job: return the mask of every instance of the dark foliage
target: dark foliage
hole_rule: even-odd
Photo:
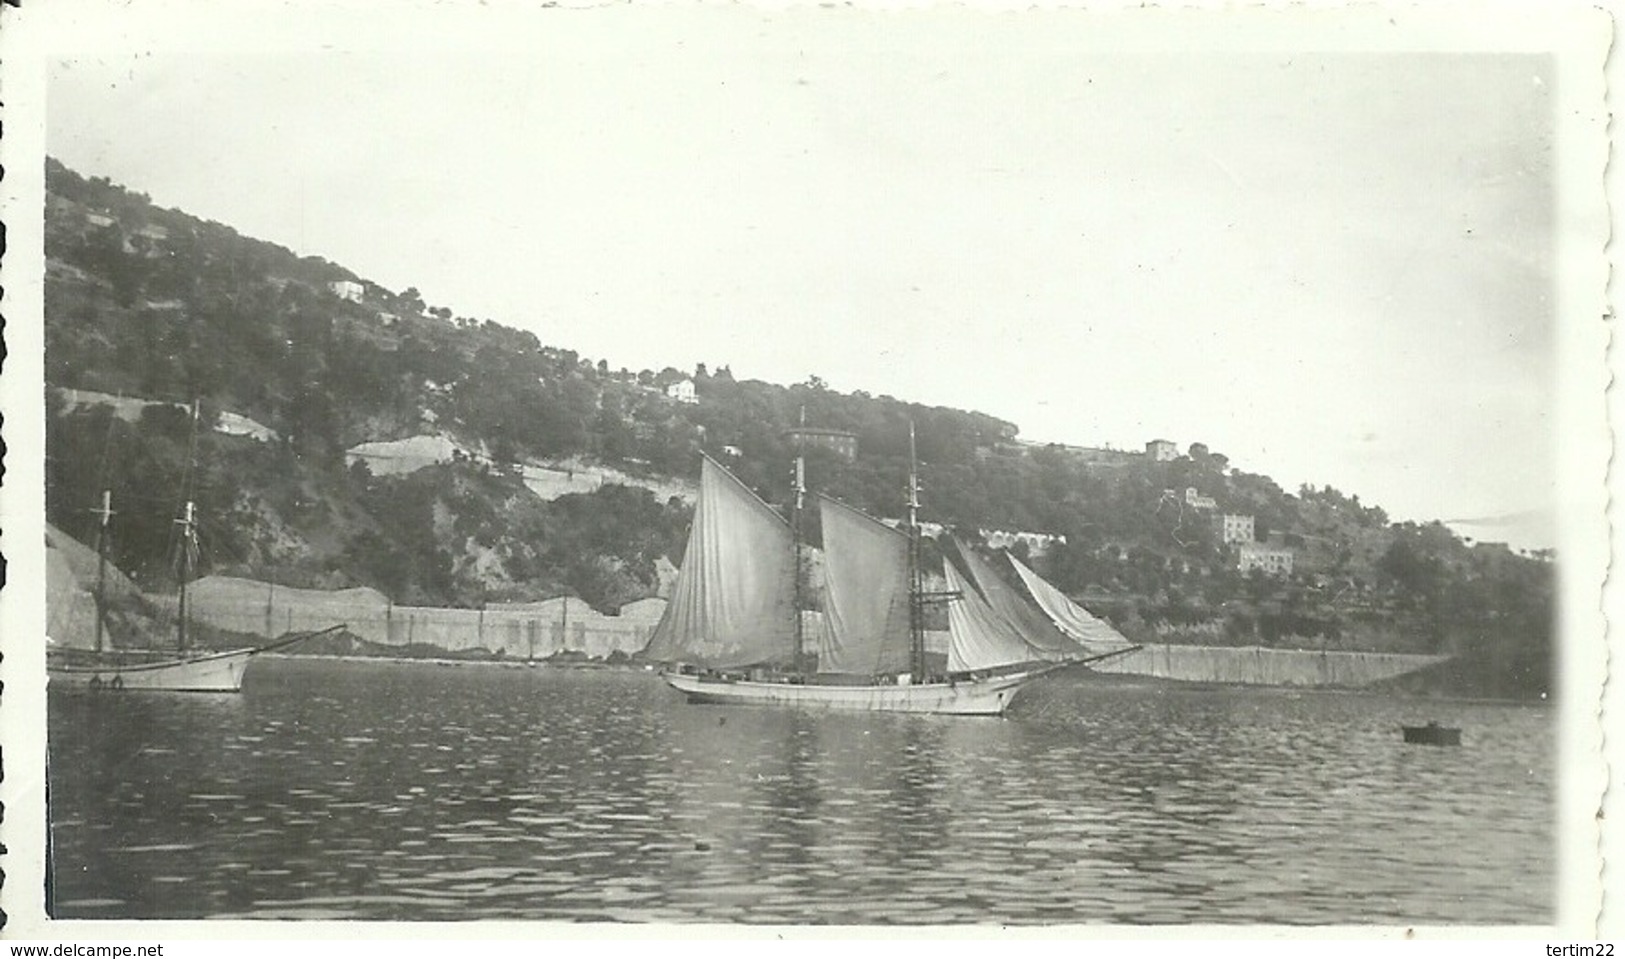
[[[640,488],[611,485],[546,503],[526,490],[513,465],[570,458],[653,480],[694,478],[701,450],[721,459],[770,503],[787,502],[797,423],[855,435],[855,459],[815,445],[807,451],[810,486],[885,518],[902,515],[912,425],[930,519],[978,542],[981,530],[1031,531],[1065,537],[1038,557],[1017,546],[1045,575],[1140,639],[1450,652],[1498,693],[1538,694],[1550,687],[1554,563],[1493,545],[1465,543],[1441,525],[1391,524],[1383,511],[1326,486],[1287,493],[1267,477],[1232,469],[1225,455],[1196,442],[1185,456],[1159,462],[1137,453],[1021,444],[1016,425],[982,414],[830,389],[815,376],[791,387],[735,378],[729,367],[630,372],[541,342],[535,334],[429,307],[415,288],[394,294],[337,266],[150,203],[147,197],[47,162],[46,372],[49,385],[167,402],[124,420],[105,407],[66,408],[54,394],[48,422],[48,517],[72,534],[87,537],[100,488],[112,487],[119,516],[114,561],[149,584],[164,579],[182,488],[192,488],[201,516],[206,569],[311,586],[373,585],[400,601],[465,605],[573,593],[604,609],[654,593],[661,557],[677,562],[690,511]],[[487,454],[391,477],[344,456],[356,443],[440,432]],[[1215,518],[1223,512],[1253,516],[1256,539],[1294,550],[1292,576],[1242,575]],[[208,428],[226,410],[274,430],[271,442],[216,434]],[[196,399],[203,411],[194,458],[186,405]],[[691,378],[697,402],[675,402],[664,389]],[[360,284],[359,302],[334,290],[338,281]]]

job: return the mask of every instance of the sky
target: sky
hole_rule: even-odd
[[[1402,519],[1444,519],[1474,538],[1549,547],[1555,536],[1557,346],[1554,62],[1541,54],[1109,48],[1084,18],[937,13],[873,18],[838,10],[775,12],[734,8],[675,18],[625,11],[556,11],[515,27],[429,47],[346,43],[271,52],[195,50],[68,55],[50,69],[46,149],[71,167],[149,193],[155,201],[336,262],[394,291],[415,285],[432,305],[534,331],[542,341],[623,368],[729,366],[736,377],[794,384],[816,374],[832,387],[986,412],[1017,423],[1026,439],[1137,450],[1153,438],[1202,443],[1287,488],[1330,484]]]

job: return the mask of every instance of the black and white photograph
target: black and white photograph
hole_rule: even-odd
[[[896,936],[993,930],[1133,936],[1158,927],[1600,936],[1609,431],[1606,13],[1571,4],[1446,11],[1383,6],[1175,8],[447,3],[67,3],[6,9],[3,546],[5,936],[38,939],[136,936],[145,923],[209,938],[459,923],[459,932],[879,929]]]

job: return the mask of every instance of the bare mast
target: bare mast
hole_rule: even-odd
[[[194,399],[191,411],[191,439],[183,489],[187,497],[181,517],[174,522],[180,526],[179,549],[177,648],[184,653],[188,647],[188,621],[189,617],[187,584],[193,565],[193,559],[196,549],[196,526],[195,503],[192,497],[196,459],[197,433],[199,414],[199,401]]]
[[[805,478],[805,407],[801,406],[799,418],[801,429],[797,434],[797,451],[793,474],[792,503],[793,597],[791,614],[794,647],[793,670],[798,673],[802,672],[804,667],[805,644],[803,620],[801,611],[803,604],[803,540],[802,517],[806,489]]]
[[[99,522],[96,545],[98,560],[95,600],[95,651],[100,654],[104,648],[105,586],[107,559],[107,541],[110,518],[113,514],[111,507],[111,489],[103,489],[100,509],[92,511],[99,517]]]
[[[908,569],[910,598],[909,613],[912,681],[918,683],[926,680],[924,629],[924,608],[925,600],[920,559],[920,533],[918,521],[919,493],[914,425],[911,419],[909,426],[909,445],[910,461],[907,491],[908,525]]]

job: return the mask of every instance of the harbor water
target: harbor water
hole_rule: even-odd
[[[239,695],[52,694],[49,705],[52,913],[60,918],[270,918],[884,924],[1541,924],[1555,919],[1555,715],[1541,706],[1425,701],[1372,694],[1185,686],[1060,675],[1029,688],[1004,719],[837,713],[688,705],[650,672],[260,658]],[[1464,728],[1459,749],[1404,744],[1399,727],[1429,719]]]

